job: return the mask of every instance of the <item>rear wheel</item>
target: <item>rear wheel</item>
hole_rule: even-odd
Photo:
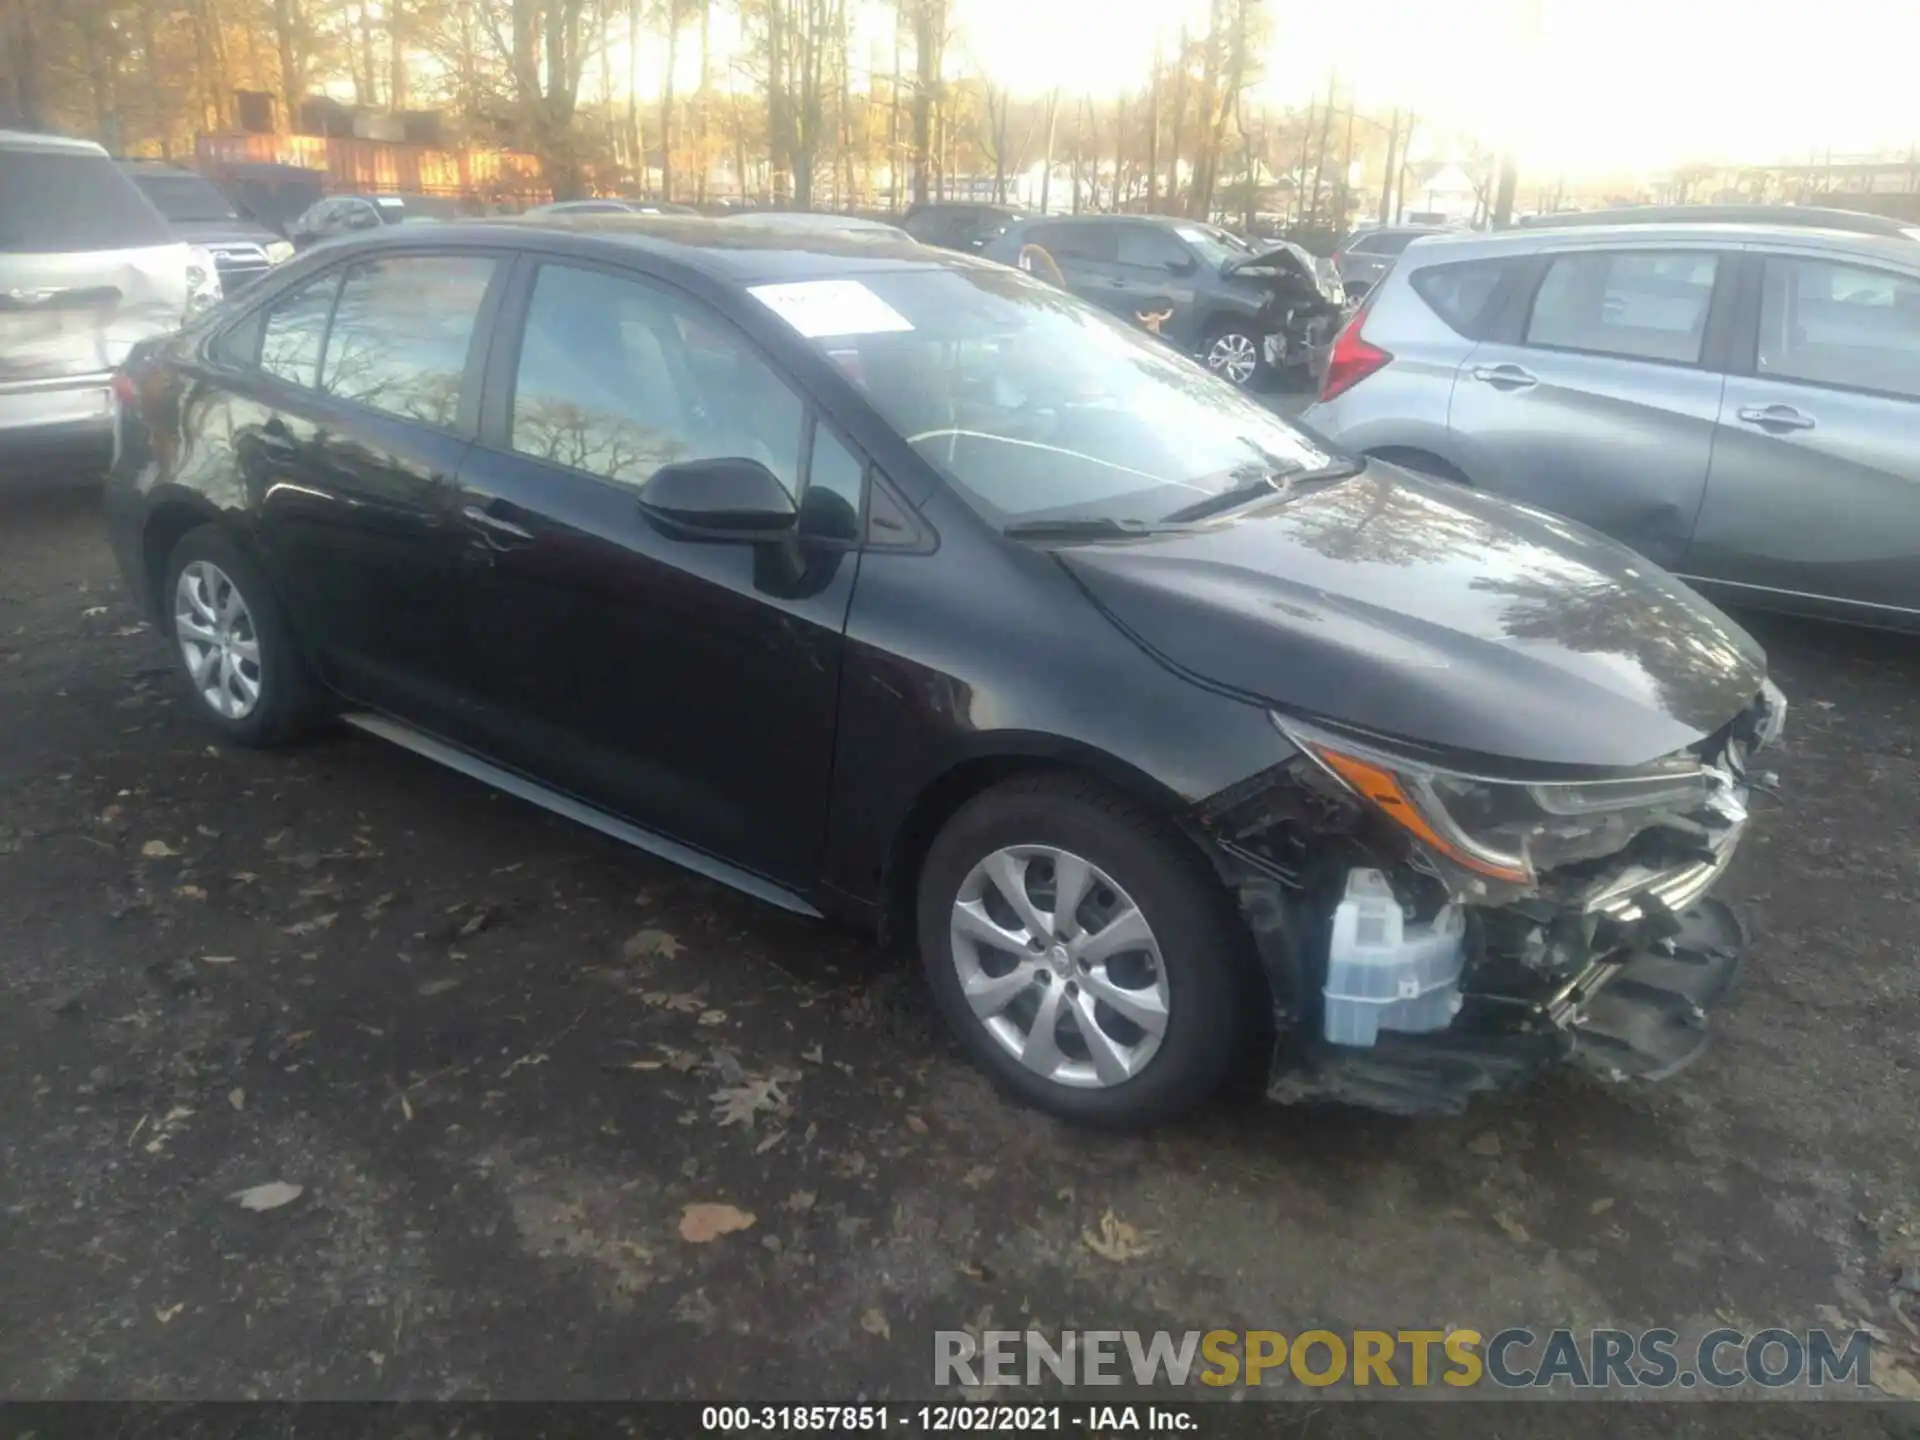
[[[923,960],[938,1008],[972,1057],[1007,1090],[1063,1119],[1122,1128],[1148,1126],[1195,1106],[1215,1089],[1240,1049],[1243,1009],[1237,1004],[1246,939],[1223,888],[1199,855],[1164,821],[1087,781],[1053,777],[1010,781],[973,799],[953,817],[930,850],[918,890],[918,929]]]
[[[199,715],[237,744],[267,747],[290,740],[310,730],[324,713],[324,701],[295,648],[275,596],[263,573],[220,526],[207,524],[187,533],[172,550],[162,591],[179,660]]]

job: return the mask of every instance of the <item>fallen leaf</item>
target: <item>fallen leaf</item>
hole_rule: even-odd
[[[157,1307],[153,1312],[154,1318],[163,1327],[184,1310],[186,1302],[181,1302],[162,1309]]]
[[[232,873],[229,878],[236,883],[243,884],[255,883],[258,879],[257,873],[241,871]]]
[[[254,1211],[267,1211],[282,1207],[299,1198],[304,1187],[282,1181],[274,1181],[251,1187],[232,1194],[227,1198],[238,1201],[243,1209]]]
[[[802,1059],[816,1065],[824,1063],[823,1047],[818,1044],[802,1052]]]
[[[285,841],[292,833],[290,829],[283,829],[267,837],[262,842],[267,849],[275,848]]]
[[[331,928],[338,918],[338,912],[329,912],[285,927],[284,933],[290,936],[303,936]]]
[[[535,1052],[516,1058],[502,1074],[502,1079],[510,1077],[520,1068],[548,1064],[549,1056],[544,1053]]]
[[[795,1190],[785,1201],[785,1207],[790,1211],[797,1213],[806,1213],[814,1207],[817,1198],[815,1192],[803,1190]]]
[[[658,958],[672,959],[686,948],[669,932],[654,927],[637,931],[624,942],[622,952],[625,958],[630,961]]]
[[[392,902],[396,897],[394,892],[385,892],[362,909],[362,918],[369,921],[377,919]]]
[[[664,1067],[665,1062],[656,1060],[635,1059],[616,1068],[634,1071],[656,1071]]]
[[[455,939],[465,939],[488,927],[499,915],[499,910],[495,907],[482,905],[461,925],[456,933]]]
[[[1594,1201],[1589,1208],[1589,1214],[1596,1216],[1603,1214],[1612,1208],[1614,1201],[1610,1198],[1604,1198]]]
[[[1497,1226],[1512,1240],[1518,1244],[1527,1244],[1530,1240],[1530,1232],[1518,1221],[1503,1213],[1496,1213],[1493,1218]]]
[[[1471,1138],[1466,1147],[1469,1152],[1482,1157],[1498,1157],[1502,1152],[1502,1145],[1499,1135],[1492,1131],[1485,1131]]]
[[[1118,1217],[1110,1206],[1101,1217],[1098,1234],[1088,1230],[1083,1230],[1082,1238],[1087,1247],[1102,1258],[1118,1263],[1123,1263],[1150,1253],[1152,1246],[1136,1227]]]
[[[230,1105],[235,1111],[244,1111],[247,1094],[243,1088],[236,1087],[229,1092],[227,1099]]]
[[[875,1306],[864,1312],[860,1320],[861,1329],[871,1335],[890,1340],[891,1336],[890,1324],[882,1310]]]
[[[689,1013],[703,1011],[705,1002],[696,994],[685,992],[674,993],[655,991],[643,993],[640,997],[642,1002],[654,1008],[663,1008],[673,1011]]]
[[[665,1045],[655,1046],[664,1054],[666,1066],[680,1073],[688,1073],[699,1065],[699,1057],[693,1052]]]
[[[922,1118],[914,1114],[908,1114],[905,1119],[905,1125],[912,1133],[923,1136],[928,1134],[928,1126]]]
[[[786,1139],[787,1131],[783,1129],[772,1132],[755,1147],[754,1154],[759,1155],[765,1153]]]
[[[101,616],[107,614],[108,606],[91,606],[83,609],[80,617],[84,619]]]
[[[418,988],[417,993],[424,997],[429,997],[446,992],[458,987],[461,982],[456,979],[439,979],[423,983]]]
[[[738,1124],[753,1126],[760,1111],[782,1112],[787,1109],[786,1097],[773,1077],[749,1077],[740,1085],[723,1088],[710,1097],[714,1105],[714,1117],[722,1127]]]
[[[219,956],[210,955],[201,957],[201,963],[208,965],[222,966],[236,963],[238,957],[230,956]]]
[[[414,1117],[414,1112],[406,1095],[403,1091],[399,1097],[403,1118],[406,1122],[411,1122]]]
[[[175,893],[182,898],[194,900],[206,900],[207,892],[200,886],[193,884],[186,884],[176,887]]]
[[[978,1190],[988,1183],[996,1173],[996,1166],[982,1164],[971,1167],[962,1178],[961,1182],[967,1189]]]
[[[729,1204],[703,1202],[685,1205],[679,1222],[678,1231],[681,1238],[690,1243],[708,1243],[724,1235],[751,1228],[756,1222],[756,1216]]]
[[[831,1163],[832,1170],[839,1178],[856,1178],[867,1170],[867,1163],[863,1154],[856,1151],[835,1156]]]
[[[1920,1377],[1902,1363],[1889,1357],[1883,1358],[1877,1357],[1872,1372],[1875,1385],[1883,1392],[1896,1398],[1909,1401],[1920,1401]]]
[[[164,841],[156,839],[146,842],[141,849],[141,854],[148,858],[167,858],[176,856],[180,854]]]
[[[727,1011],[720,1009],[708,1009],[699,1015],[697,1023],[704,1027],[713,1027],[725,1023],[727,1016]]]

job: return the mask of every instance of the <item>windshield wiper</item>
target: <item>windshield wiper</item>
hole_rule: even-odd
[[[1250,464],[1236,467],[1228,473],[1237,483],[1222,491],[1174,511],[1163,517],[1161,524],[1180,524],[1214,516],[1260,499],[1286,494],[1291,488],[1291,476],[1266,465]]]
[[[1160,527],[1138,519],[1118,519],[1111,517],[1074,517],[1013,522],[1003,527],[1002,533],[1011,538],[1058,539],[1096,539],[1131,538],[1154,534]]]

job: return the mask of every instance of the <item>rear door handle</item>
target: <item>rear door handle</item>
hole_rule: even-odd
[[[1519,366],[1508,363],[1477,366],[1470,371],[1474,379],[1505,390],[1517,390],[1532,387],[1538,383],[1536,376]]]
[[[1811,430],[1815,427],[1815,420],[1789,405],[1776,405],[1742,407],[1737,411],[1738,419],[1772,432],[1783,432]]]
[[[480,531],[487,546],[494,549],[507,549],[533,542],[536,538],[533,532],[518,524],[494,515],[481,505],[468,505],[463,508],[463,517]]]

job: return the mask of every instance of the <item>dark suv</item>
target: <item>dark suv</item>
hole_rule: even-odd
[[[176,650],[190,706],[235,743],[282,742],[330,716],[794,912],[837,916],[912,943],[941,1012],[980,1064],[1011,1090],[1070,1119],[1138,1125],[1192,1106],[1259,1037],[1273,1044],[1285,1096],[1334,1095],[1400,1110],[1442,1108],[1563,1059],[1654,1079],[1691,1058],[1741,952],[1738,923],[1706,895],[1747,827],[1748,755],[1776,735],[1783,715],[1757,646],[1732,623],[1623,547],[1547,516],[1342,455],[1143,334],[1017,271],[886,234],[594,215],[519,223],[391,227],[315,249],[196,327],[134,355],[106,515],[121,566]]]
[[[906,232],[919,242],[947,249],[978,252],[993,238],[1024,217],[1026,213],[1016,207],[991,203],[949,201],[918,204],[910,207],[901,223]]]
[[[1323,357],[1336,329],[1343,301],[1335,281],[1321,276],[1308,253],[1283,241],[1254,245],[1216,226],[1167,216],[1097,216],[1033,218],[1016,223],[987,242],[980,253],[1003,263],[1021,265],[1030,246],[1047,252],[1071,292],[1134,323],[1146,324],[1178,349],[1202,359],[1209,368],[1240,387],[1260,385],[1280,369],[1313,368]]]
[[[210,179],[196,172],[156,162],[122,161],[122,168],[167,222],[173,233],[187,243],[201,246],[212,255],[224,294],[233,295],[294,254],[292,243],[244,215],[232,199]]]

